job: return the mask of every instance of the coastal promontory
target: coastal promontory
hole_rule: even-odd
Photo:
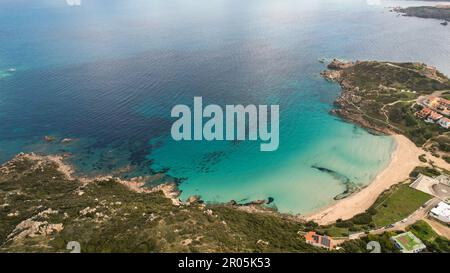
[[[446,5],[440,4],[442,5],[430,6],[419,6],[402,8],[398,7],[393,9],[393,11],[395,11],[404,15],[405,16],[417,17],[422,18],[430,18],[443,20],[445,21],[441,24],[443,25],[447,25],[450,20],[450,5]]]
[[[328,69],[322,73],[325,78],[339,83],[342,88],[342,92],[335,102],[336,108],[331,112],[344,119],[358,124],[375,132],[387,134],[403,134],[416,144],[449,162],[450,142],[449,128],[450,106],[450,79],[435,68],[422,63],[407,62],[403,63],[375,61],[362,61],[350,62],[335,59],[328,65]]]

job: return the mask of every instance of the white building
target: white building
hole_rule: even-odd
[[[439,118],[438,124],[443,127],[447,129],[450,128],[450,119],[444,117],[440,119]]]
[[[449,224],[450,224],[450,205],[444,202],[440,202],[439,204],[430,211],[430,216],[444,223]]]

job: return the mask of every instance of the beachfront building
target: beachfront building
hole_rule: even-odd
[[[439,122],[442,119],[447,119],[440,114],[436,112],[429,108],[424,107],[421,111],[416,112],[416,116],[421,119],[425,120],[425,122],[432,123],[438,123],[442,126]]]
[[[447,129],[450,128],[450,119],[444,117],[444,118],[439,119],[438,124],[443,127]]]
[[[391,237],[391,241],[394,243],[397,248],[399,248],[402,253],[417,253],[422,251],[427,248],[426,247],[419,238],[416,237],[413,233],[409,232],[407,232]]]
[[[306,242],[310,244],[315,246],[320,247],[326,248],[330,250],[334,248],[333,242],[332,239],[327,236],[323,236],[315,233],[314,231],[310,231],[305,234],[305,238]]]
[[[431,96],[424,96],[420,98],[420,100],[424,105],[433,109],[437,109],[439,107],[445,106],[448,104],[448,100],[444,99],[440,97],[429,95]]]
[[[449,116],[450,114],[450,101],[446,99],[442,98],[438,98],[438,104],[436,108],[438,111],[447,116]]]
[[[430,211],[430,216],[438,220],[439,221],[444,223],[448,225],[449,223],[450,225],[450,205],[444,202],[440,202],[439,204]]]
[[[435,96],[422,96],[418,98],[417,102],[421,105],[425,107],[438,112],[444,115],[449,116],[450,114],[450,101],[444,98]]]
[[[426,121],[435,123],[436,122],[442,118],[443,118],[443,115],[440,114],[434,111],[431,111],[431,112],[428,116],[426,120]]]
[[[426,122],[431,123],[436,123],[442,127],[447,129],[450,128],[450,119],[445,117],[442,115],[434,111],[429,108],[426,107],[419,111],[415,114],[418,118],[422,119]]]
[[[429,108],[426,107],[416,113],[416,115],[418,118],[425,119],[431,114],[432,110]]]

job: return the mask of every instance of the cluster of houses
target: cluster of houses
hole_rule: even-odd
[[[416,116],[426,121],[426,122],[435,123],[446,129],[450,128],[450,119],[447,117],[450,116],[450,101],[446,99],[440,97],[432,96],[423,96],[418,98],[418,103],[424,107],[421,111],[416,112]]]

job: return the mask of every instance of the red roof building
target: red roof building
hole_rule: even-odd
[[[428,119],[430,119],[434,121],[436,121],[442,118],[444,116],[436,112],[432,111],[431,111],[430,115],[429,113]]]
[[[422,110],[416,113],[417,117],[424,119],[428,117],[431,113],[433,111],[429,108],[423,108]]]
[[[325,236],[319,235],[312,231],[306,233],[305,238],[306,242],[312,245],[329,249],[330,250],[334,248],[333,242],[332,239],[327,236]]]

